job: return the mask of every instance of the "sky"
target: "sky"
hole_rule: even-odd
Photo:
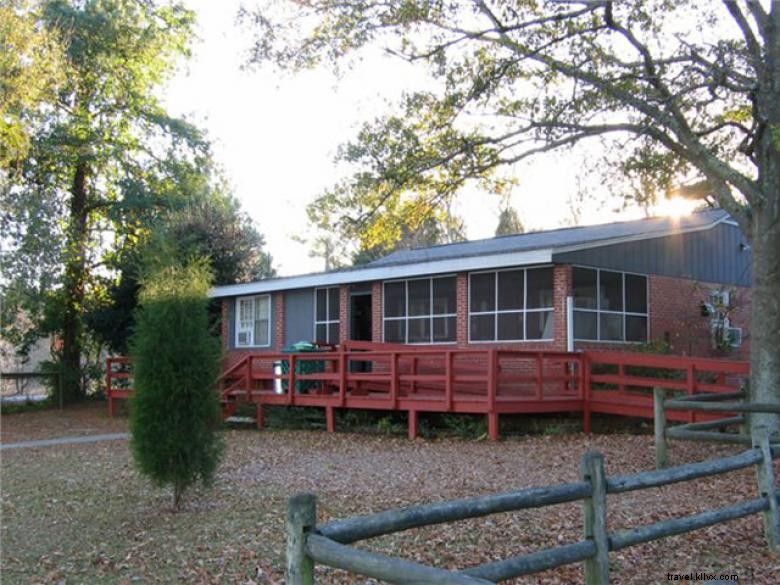
[[[407,89],[427,83],[423,72],[378,51],[338,78],[327,68],[282,76],[269,66],[249,70],[243,67],[252,38],[235,23],[240,0],[184,0],[199,15],[194,55],[166,88],[164,100],[171,113],[184,116],[207,130],[214,146],[214,153],[241,203],[265,237],[279,275],[285,276],[323,270],[323,259],[309,257],[307,246],[291,239],[307,232],[306,206],[347,172],[333,163],[339,145],[353,138],[361,124],[379,115]],[[519,182],[509,200],[518,210],[527,231],[559,227],[571,224],[568,200],[577,190],[577,168],[590,162],[587,150],[578,155],[548,154],[513,168]],[[491,237],[498,222],[499,198],[474,191],[463,194],[452,209],[465,219],[468,239]],[[581,224],[641,218],[642,214],[638,208],[612,213],[613,205],[600,205],[591,201],[582,210]]]

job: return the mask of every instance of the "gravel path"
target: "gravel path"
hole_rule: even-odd
[[[87,436],[67,436],[48,439],[24,441],[4,444],[0,444],[0,450],[44,447],[98,442],[107,441],[124,440],[129,438],[129,433],[113,433],[111,434],[102,434]]]

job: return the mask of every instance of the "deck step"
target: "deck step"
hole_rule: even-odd
[[[230,416],[223,421],[228,424],[245,425],[256,425],[256,420],[254,417],[240,416]]]

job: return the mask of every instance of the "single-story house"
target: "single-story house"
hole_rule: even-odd
[[[443,345],[465,347],[489,344],[527,350],[631,349],[649,341],[665,341],[675,353],[690,355],[728,355],[745,360],[748,352],[751,272],[751,249],[738,226],[724,210],[709,210],[678,218],[665,217],[544,231],[399,251],[361,267],[215,287],[210,296],[222,299],[222,330],[224,347],[232,362],[248,352],[275,352],[302,339],[337,344],[344,340]]]

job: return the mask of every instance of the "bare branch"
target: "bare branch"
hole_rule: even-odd
[[[744,15],[737,4],[735,0],[723,0],[724,4],[741,31],[751,57],[752,66],[759,76],[763,76],[763,63],[761,47]]]
[[[760,34],[766,43],[768,41],[768,23],[769,19],[767,13],[766,13],[758,0],[746,0],[746,4],[752,15]]]

